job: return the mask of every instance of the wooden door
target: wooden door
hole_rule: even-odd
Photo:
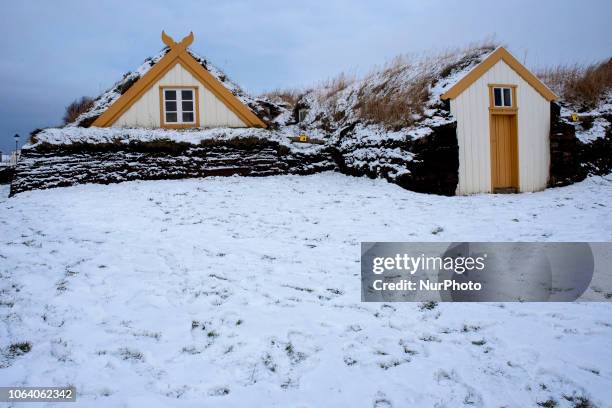
[[[493,192],[518,192],[518,146],[517,135],[516,114],[493,114],[490,116],[491,124],[491,165],[492,187]]]

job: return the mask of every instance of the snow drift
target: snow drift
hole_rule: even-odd
[[[461,407],[609,406],[612,351],[612,306],[609,302],[524,304],[360,303],[359,254],[361,241],[465,241],[608,241],[612,239],[612,178],[594,177],[575,185],[532,194],[455,197],[416,194],[382,181],[324,173],[308,176],[237,177],[125,183],[107,186],[83,185],[53,190],[27,192],[6,200],[6,187],[0,186],[0,381],[4,385],[76,385],[79,406],[96,407],[295,407]],[[589,293],[599,301],[611,296],[594,283]]]

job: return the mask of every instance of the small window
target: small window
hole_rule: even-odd
[[[511,94],[511,89],[509,88],[503,88],[503,94],[504,106],[509,107],[513,106],[512,105]]]
[[[164,118],[166,124],[195,124],[195,112],[194,89],[165,89],[163,93],[164,99],[163,107],[164,109]]]
[[[299,122],[303,122],[306,118],[308,111],[307,109],[299,109],[298,114],[298,120]]]
[[[513,107],[512,94],[512,88],[508,87],[493,87],[493,97],[494,107]]]
[[[165,92],[165,96],[166,100],[176,100],[176,91],[174,90],[166,90]]]

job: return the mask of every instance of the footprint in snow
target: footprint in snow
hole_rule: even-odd
[[[431,232],[431,234],[436,235],[437,235],[445,230],[442,227],[438,226],[434,228]]]
[[[208,391],[208,395],[211,396],[224,396],[229,394],[230,393],[230,389],[226,387],[217,387],[219,388],[214,388]]]
[[[375,399],[373,403],[373,408],[389,408],[393,407],[391,401],[386,398],[383,393],[378,393],[383,395],[382,396]]]

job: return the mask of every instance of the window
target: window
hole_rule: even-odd
[[[494,107],[513,107],[512,94],[512,87],[493,87],[493,97]]]
[[[195,124],[195,93],[194,89],[173,89],[163,88],[164,120],[165,124]]]

